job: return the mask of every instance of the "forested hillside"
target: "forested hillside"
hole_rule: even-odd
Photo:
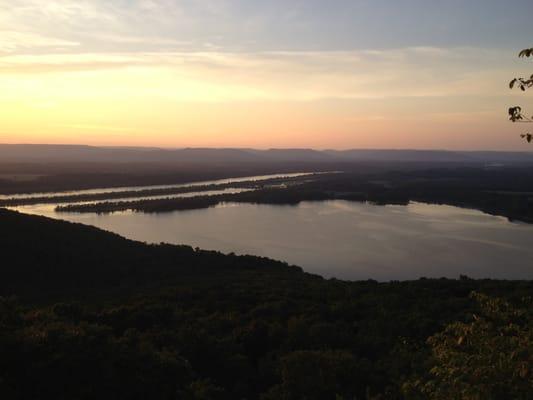
[[[532,398],[532,321],[526,298],[533,294],[533,282],[426,279],[410,282],[350,282],[323,279],[276,261],[249,256],[241,257],[197,250],[185,246],[145,245],[90,227],[0,210],[0,390],[1,399],[321,399]]]

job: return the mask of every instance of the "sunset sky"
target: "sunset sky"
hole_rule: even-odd
[[[517,59],[518,50],[533,46],[533,0],[329,0],[19,0],[0,0],[0,143],[69,143],[103,145],[141,145],[171,147],[199,146],[208,147],[417,148],[531,150],[518,136],[527,126],[508,123],[506,113],[508,106],[521,104],[533,111],[533,93],[511,92],[507,84],[512,77],[533,74],[533,60]]]

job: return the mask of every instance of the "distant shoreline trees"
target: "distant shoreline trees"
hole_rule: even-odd
[[[514,122],[529,123],[533,123],[533,116],[529,117],[525,116],[520,106],[514,106],[509,108],[508,112],[510,121]],[[533,74],[528,78],[514,78],[509,84],[510,90],[517,86],[520,90],[525,91],[529,88],[533,87]],[[533,48],[525,49],[519,52],[519,57],[522,58],[527,57],[525,58],[533,57]],[[521,133],[521,137],[527,140],[528,143],[532,142],[533,138],[533,134],[531,132],[527,132],[522,134]]]

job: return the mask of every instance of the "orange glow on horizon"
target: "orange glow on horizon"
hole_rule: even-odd
[[[508,73],[502,66],[486,71],[480,80],[469,80],[468,52],[460,49],[453,52],[424,49],[404,49],[392,61],[389,54],[374,54],[367,60],[364,52],[230,54],[226,53],[181,53],[136,55],[72,54],[4,57],[0,63],[0,143],[56,143],[124,146],[192,147],[313,148],[436,148],[459,149],[524,149],[518,137],[521,128],[509,123],[504,116],[507,105],[520,101],[501,83]],[[442,63],[453,57],[464,57],[466,72]],[[417,80],[413,81],[412,61],[428,62],[432,64],[424,70],[416,70]],[[434,81],[433,74],[443,70],[453,76],[446,82]],[[384,71],[392,71],[386,79],[378,78]],[[404,65],[405,56],[414,59]]]

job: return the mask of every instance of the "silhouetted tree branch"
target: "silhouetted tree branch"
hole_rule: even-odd
[[[515,122],[525,123],[529,123],[533,122],[533,117],[529,118],[524,115],[520,106],[515,106],[509,108],[508,112],[510,121]],[[533,74],[528,78],[515,78],[511,81],[509,85],[510,89],[517,87],[524,91],[529,88],[533,87]],[[519,58],[528,57],[526,58],[533,57],[533,48],[523,49],[525,50],[520,51]],[[526,139],[530,143],[533,139],[533,133],[528,132],[520,135],[521,137]]]

